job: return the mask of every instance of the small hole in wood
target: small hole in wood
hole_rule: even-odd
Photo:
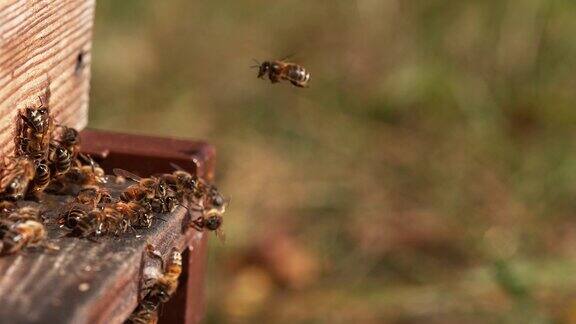
[[[76,61],[75,72],[77,75],[81,73],[85,65],[85,58],[86,52],[84,51],[80,51],[82,52],[79,52],[76,58]]]

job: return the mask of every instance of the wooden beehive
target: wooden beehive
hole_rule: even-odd
[[[0,0],[0,154],[12,153],[14,123],[17,110],[26,106],[39,106],[48,88],[51,94],[49,105],[58,123],[82,129],[86,126],[89,92],[91,39],[95,4],[95,0]]]

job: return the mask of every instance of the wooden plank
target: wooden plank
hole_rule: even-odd
[[[88,96],[89,88],[91,52],[91,41],[95,0],[0,0],[0,154],[12,153],[13,147],[13,135],[15,117],[18,109],[27,106],[40,106],[39,97],[44,95],[48,86],[51,93],[49,104],[57,122],[80,129],[84,128],[87,122]]]
[[[182,251],[189,248],[188,265],[189,272],[186,276],[187,283],[180,285],[186,296],[193,294],[196,301],[202,300],[202,289],[205,261],[207,235],[184,226],[188,221],[184,208],[180,208],[171,215],[161,215],[165,222],[157,221],[152,228],[122,235],[118,237],[103,237],[96,243],[88,240],[68,237],[58,238],[64,232],[54,224],[48,226],[52,242],[60,246],[60,250],[55,252],[29,251],[0,259],[0,323],[122,323],[136,306],[143,268],[157,261],[148,258],[144,252],[148,243],[153,244],[166,258],[173,246]],[[90,153],[98,155],[100,145],[106,147],[106,157],[133,156],[124,160],[103,159],[107,168],[120,167],[138,172],[145,177],[141,166],[151,167],[147,160],[153,156],[161,156],[158,172],[162,172],[162,165],[169,166],[168,161],[176,162],[185,167],[192,161],[198,161],[205,167],[198,169],[200,176],[212,173],[214,149],[202,143],[128,135],[124,135],[119,142],[117,135],[85,130],[82,134],[84,145]],[[170,311],[185,314],[180,316],[192,319],[187,323],[197,323],[202,316],[202,310],[195,306]],[[154,154],[150,154],[146,146],[139,145],[142,141],[155,143]],[[131,153],[127,155],[122,147],[127,143],[133,143]],[[53,211],[48,214],[51,220],[56,216]],[[119,166],[110,161],[122,161]],[[186,300],[185,306],[192,301]],[[189,313],[196,310],[196,314]]]

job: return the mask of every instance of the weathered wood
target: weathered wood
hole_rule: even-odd
[[[48,86],[51,93],[49,104],[56,119],[60,123],[80,129],[84,128],[87,122],[88,96],[89,91],[91,39],[95,0],[0,0],[0,154],[10,153],[13,149],[13,133],[16,110],[26,106],[40,106],[39,97],[43,96]]]
[[[55,252],[31,251],[0,259],[0,323],[121,323],[136,306],[143,270],[147,265],[158,262],[146,256],[145,249],[147,244],[153,244],[166,258],[173,246],[182,251],[189,248],[187,283],[182,283],[179,295],[186,294],[185,308],[172,309],[165,306],[164,312],[180,312],[178,318],[186,318],[188,323],[197,323],[202,316],[202,309],[197,306],[203,303],[202,289],[205,261],[207,235],[186,227],[189,216],[181,206],[173,215],[162,215],[164,221],[156,221],[152,228],[118,236],[100,238],[97,243],[88,240],[68,237],[61,238],[63,231],[55,225],[49,226],[49,233],[54,243],[60,246],[60,250]],[[97,157],[102,158],[106,168],[120,167],[147,175],[142,171],[162,172],[169,167],[168,160],[188,168],[195,159],[204,167],[198,170],[200,176],[212,173],[213,149],[204,144],[179,140],[165,140],[156,138],[127,135],[109,134],[92,131],[83,131],[84,146]],[[161,156],[156,169],[149,169],[153,164],[147,162],[155,156]],[[148,147],[141,145],[141,141],[155,143]],[[107,149],[105,155],[97,148],[101,145]],[[124,160],[108,159],[115,156],[123,156]],[[130,153],[126,153],[124,145],[131,147]],[[54,219],[54,214],[49,214],[50,219]],[[119,165],[112,162],[121,161]]]

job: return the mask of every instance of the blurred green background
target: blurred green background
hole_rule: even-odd
[[[94,39],[90,127],[206,140],[218,147],[217,184],[232,200],[225,222],[226,245],[211,239],[208,290],[207,322],[364,323],[521,323],[576,322],[576,74],[576,2],[565,0],[347,0],[238,0],[204,1],[98,0]],[[252,60],[278,59],[294,53],[293,59],[313,73],[309,89],[257,80]]]

